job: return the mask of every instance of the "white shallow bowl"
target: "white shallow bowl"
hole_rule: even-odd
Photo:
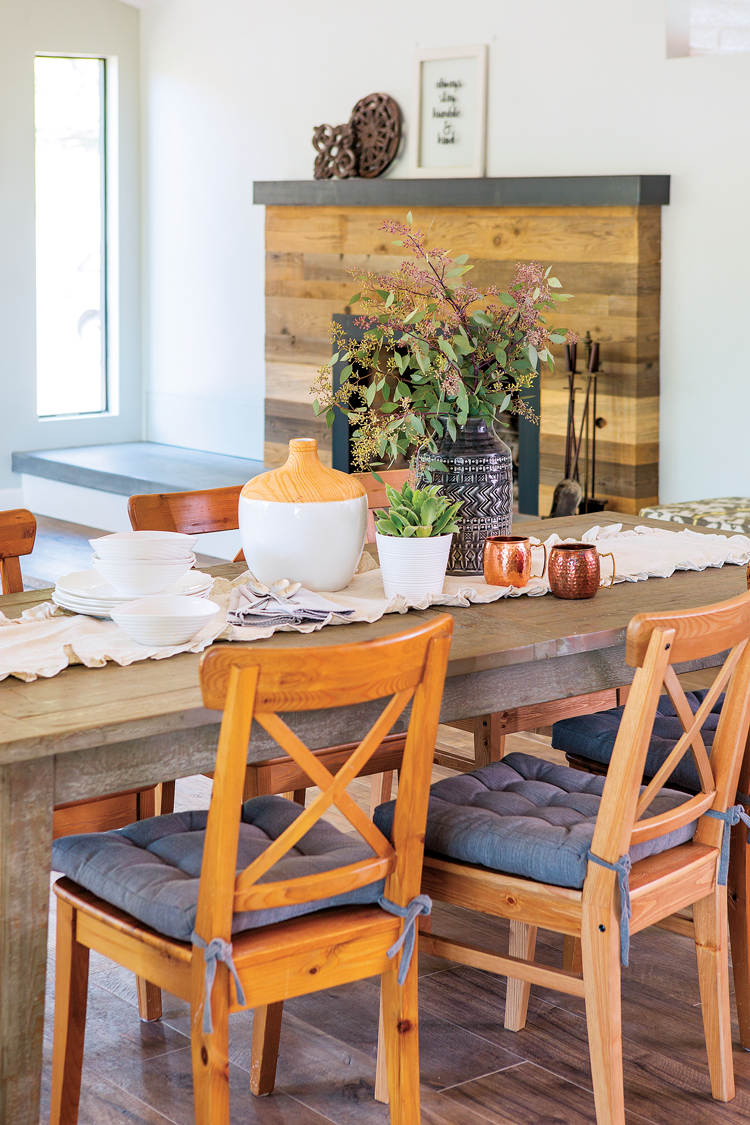
[[[111,619],[134,640],[141,644],[152,646],[163,646],[184,644],[198,633],[220,612],[220,608],[215,602],[183,596],[164,595],[156,597],[143,598],[111,610]]]
[[[94,552],[100,559],[128,561],[143,560],[175,560],[187,558],[192,552],[198,537],[163,531],[130,531],[128,532],[116,533],[88,540]]]
[[[95,554],[92,558],[92,567],[119,593],[140,596],[163,593],[187,572],[195,562],[195,556],[191,554],[183,559],[171,560],[120,560],[102,559]]]

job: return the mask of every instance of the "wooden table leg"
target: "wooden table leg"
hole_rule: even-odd
[[[476,769],[502,758],[505,752],[505,737],[502,731],[501,717],[500,713],[491,713],[478,716],[474,719],[474,745]]]
[[[54,792],[54,760],[47,758],[0,767],[0,1121],[20,1125],[38,1125],[41,1076],[47,934]]]

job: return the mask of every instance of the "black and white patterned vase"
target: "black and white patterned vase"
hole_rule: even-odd
[[[459,531],[454,536],[448,564],[447,574],[473,576],[483,574],[483,548],[486,537],[511,534],[513,505],[512,460],[511,450],[494,432],[484,417],[470,417],[458,431],[455,442],[446,432],[433,457],[447,466],[447,472],[437,471],[433,472],[433,483],[441,484],[441,491],[453,499],[463,501],[457,520]],[[428,455],[422,461],[434,459]]]

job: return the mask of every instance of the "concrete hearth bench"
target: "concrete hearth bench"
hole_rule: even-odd
[[[639,514],[642,517],[731,531],[750,535],[750,498],[740,497],[721,498],[642,508]]]
[[[242,484],[265,470],[259,461],[147,442],[133,442],[29,452],[14,452],[11,459],[14,472],[21,474],[25,506],[37,514],[110,531],[130,529],[126,500],[132,494],[183,491]],[[239,535],[235,531],[202,537],[199,551],[231,559],[239,548]]]

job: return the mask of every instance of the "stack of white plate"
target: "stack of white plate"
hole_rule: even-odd
[[[53,600],[56,604],[75,612],[101,618],[109,618],[113,609],[136,600],[143,595],[125,595],[118,592],[94,569],[62,576],[58,581],[53,594]],[[213,584],[213,579],[210,575],[194,570],[190,570],[164,592],[170,595],[179,595],[206,598],[210,592]]]

